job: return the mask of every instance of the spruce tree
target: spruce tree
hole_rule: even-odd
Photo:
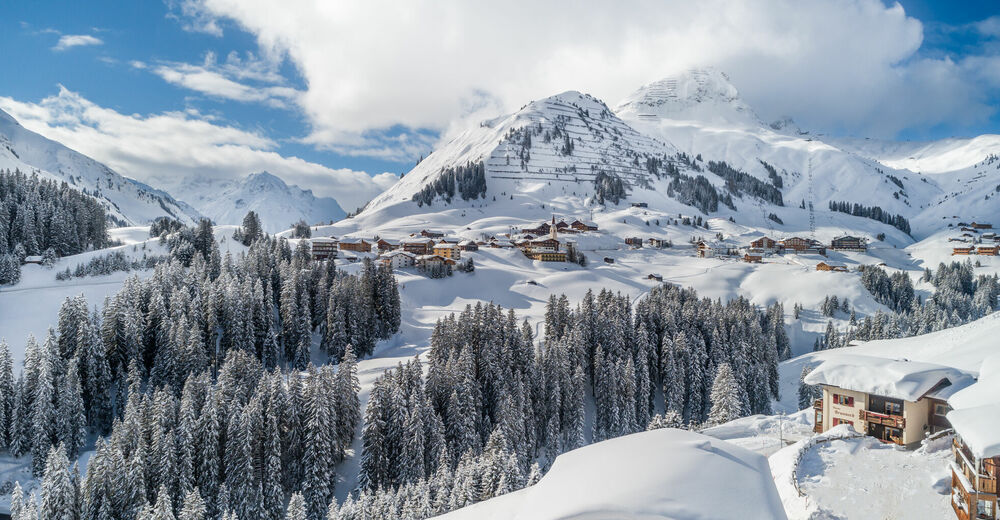
[[[711,400],[712,406],[708,419],[709,424],[718,425],[740,418],[742,410],[737,382],[728,363],[723,363],[718,367],[711,391]]]

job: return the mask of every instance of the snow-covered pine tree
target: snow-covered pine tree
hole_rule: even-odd
[[[742,415],[743,406],[741,402],[738,384],[728,363],[723,363],[718,367],[712,387],[711,398],[712,407],[708,417],[708,423],[715,425],[722,424],[738,418]]]
[[[64,445],[52,447],[46,459],[41,489],[41,505],[39,513],[39,520],[74,520],[78,514],[77,496],[78,491],[74,485]]]

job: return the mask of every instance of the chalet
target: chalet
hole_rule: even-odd
[[[447,259],[456,260],[460,259],[461,251],[457,244],[445,243],[438,243],[433,246],[432,253],[434,255],[440,256]]]
[[[986,232],[988,233],[984,233],[981,235],[982,239],[989,240],[993,240],[997,237],[996,233],[992,232]]]
[[[597,231],[598,227],[595,223],[584,221],[578,219],[570,223],[570,227],[574,230],[580,232]]]
[[[541,222],[537,227],[531,228],[522,228],[521,233],[525,235],[529,235],[537,236],[548,235],[550,231],[550,224],[547,222]]]
[[[647,242],[650,247],[661,249],[665,248],[670,247],[671,242],[667,239],[652,237],[647,239]]]
[[[961,226],[960,231],[974,233],[978,234],[978,232],[976,229],[967,227],[962,227]]]
[[[945,416],[948,412],[947,398],[974,382],[970,376],[954,368],[934,364],[861,355],[839,354],[824,362],[806,376],[805,384],[822,386],[822,398],[814,402],[815,428],[817,432],[823,432],[840,424],[849,424],[857,431],[886,442],[906,446],[915,446],[928,435],[950,427]]]
[[[436,244],[454,244],[456,245],[463,240],[457,237],[444,237],[436,240],[435,241]]]
[[[749,250],[752,252],[763,253],[777,253],[780,249],[778,242],[766,236],[764,236],[750,242]]]
[[[336,258],[338,247],[338,239],[331,237],[315,237],[310,239],[309,240],[311,248],[312,260],[326,260],[332,258]]]
[[[977,254],[981,255],[990,256],[998,256],[1000,253],[1000,246],[979,246],[977,250]]]
[[[972,222],[971,227],[975,229],[992,229],[992,225],[988,223],[983,223]]]
[[[846,272],[849,270],[846,265],[840,264],[836,264],[824,262],[821,262],[816,265],[816,271]]]
[[[384,252],[396,250],[400,248],[400,241],[393,239],[380,238],[376,243],[377,247],[380,252]]]
[[[631,202],[631,207],[642,208],[646,208],[648,207],[648,203],[644,202],[633,202],[632,204]]]
[[[613,264],[615,263],[615,259],[610,257],[604,257],[603,261],[608,264]]]
[[[494,238],[489,241],[489,247],[494,248],[511,248],[515,247],[511,240]]]
[[[413,237],[400,240],[400,247],[405,251],[418,255],[423,255],[430,254],[434,245],[434,241],[432,239],[425,237]]]
[[[850,236],[844,236],[836,237],[831,242],[831,249],[835,250],[854,251],[863,252],[867,250],[866,240],[860,237]]]
[[[341,251],[366,252],[371,252],[372,246],[372,242],[362,238],[345,238],[340,239],[338,246]]]
[[[804,254],[808,253],[819,254],[825,256],[826,252],[825,247],[815,240],[798,237],[790,237],[779,242],[783,249],[798,254]]]
[[[563,220],[561,220],[555,224],[555,226],[558,232],[566,232],[569,230],[571,233],[576,231],[571,228],[570,224],[567,223]]]
[[[1000,445],[997,441],[998,437],[997,419],[1000,415],[1000,399],[997,392],[999,379],[997,357],[986,358],[982,364],[977,382],[953,394],[948,400],[948,406],[954,409],[947,412],[946,421],[953,427],[955,434],[952,444],[953,459],[949,465],[951,472],[951,501],[954,512],[959,520],[983,519],[997,519],[1000,489],[997,484],[1000,473]]]
[[[470,240],[463,240],[457,244],[459,248],[463,251],[478,251],[479,245],[476,241]]]
[[[654,273],[652,273],[647,276],[647,279],[661,282],[664,280],[663,279],[662,275]]]
[[[743,258],[744,262],[751,263],[763,263],[762,255],[753,255],[746,253]]]
[[[973,254],[973,247],[954,247],[953,250],[952,255],[968,255]]]
[[[444,237],[444,233],[439,232],[435,231],[425,230],[421,230],[419,234],[421,237],[430,238],[440,238]]]
[[[625,244],[633,248],[643,248],[643,240],[638,237],[630,237],[625,239]]]
[[[726,255],[730,254],[730,249],[720,245],[713,245],[704,241],[700,241],[696,244],[697,254],[698,256],[704,258]]]
[[[393,269],[397,269],[409,267],[413,267],[415,265],[416,255],[405,251],[396,250],[383,254],[379,257],[379,261],[384,265]]]

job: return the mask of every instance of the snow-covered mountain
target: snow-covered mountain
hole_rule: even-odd
[[[240,224],[247,212],[253,210],[258,214],[266,231],[272,233],[287,229],[296,221],[303,220],[311,224],[341,220],[346,214],[334,199],[315,196],[311,191],[287,184],[280,178],[268,172],[257,172],[236,180],[227,180],[196,177],[186,179],[169,188],[172,192],[217,224]]]
[[[817,235],[855,233],[871,237],[897,232],[890,226],[828,210],[830,202],[855,203],[912,219],[946,193],[934,178],[890,165],[804,133],[790,119],[767,125],[746,102],[724,73],[711,69],[697,69],[643,86],[613,109],[592,96],[572,91],[531,102],[513,114],[489,120],[461,134],[435,151],[339,230],[394,228],[434,224],[463,226],[484,231],[559,214],[623,219],[618,212],[632,202],[647,204],[643,215],[655,219],[679,213],[724,218],[780,236],[808,231],[810,202],[816,210]],[[608,185],[620,179],[625,195],[608,197]],[[935,231],[914,228],[914,237]],[[900,246],[913,240],[899,233]]]
[[[97,198],[105,207],[112,224],[121,226],[147,223],[160,216],[168,216],[191,224],[200,215],[193,208],[173,198],[170,194],[119,174],[108,167],[59,143],[24,128],[10,115],[0,110],[0,169],[20,170],[26,173],[36,172],[42,177],[65,182],[70,186]]]
[[[698,69],[642,87],[619,104],[615,113],[639,131],[671,143],[688,154],[699,155],[706,161],[721,161],[763,179],[771,175],[767,167],[773,167],[782,177],[782,192],[788,204],[812,203],[818,211],[827,211],[829,201],[842,201],[880,207],[884,210],[911,218],[943,193],[941,188],[925,176],[854,152],[800,131],[791,121],[784,121],[779,124],[766,125],[742,99],[725,74],[713,69]]]

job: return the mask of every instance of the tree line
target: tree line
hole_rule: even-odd
[[[829,210],[845,213],[878,221],[887,224],[900,230],[909,235],[911,231],[910,225],[907,219],[901,215],[896,215],[883,210],[878,206],[867,206],[857,203],[852,203],[844,201],[829,201]]]
[[[80,253],[89,250],[107,247],[110,243],[107,231],[107,220],[105,210],[97,200],[71,187],[65,182],[58,182],[40,178],[37,174],[27,175],[18,170],[2,170],[0,174],[0,285],[14,283],[20,280],[20,265],[28,255],[45,255],[52,258]]]

